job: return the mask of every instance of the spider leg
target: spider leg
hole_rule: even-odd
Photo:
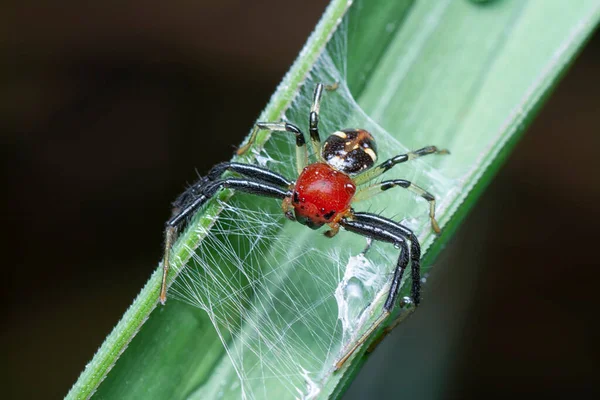
[[[355,212],[351,218],[343,218],[339,224],[347,230],[369,237],[374,240],[386,242],[398,246],[401,250],[388,296],[384,305],[384,309],[388,311],[392,309],[397,298],[403,273],[409,262],[411,260],[412,286],[411,294],[416,305],[420,304],[420,258],[421,252],[418,240],[411,230],[392,220],[370,213]],[[407,242],[410,242],[410,251]]]
[[[389,316],[397,300],[399,293],[404,272],[410,261],[412,269],[412,295],[415,306],[419,304],[420,300],[420,246],[416,237],[409,229],[398,223],[374,214],[366,213],[354,213],[351,218],[344,218],[339,222],[345,229],[372,238],[370,239],[391,243],[400,248],[400,253],[394,273],[386,301],[385,301],[382,313],[360,338],[349,349],[345,350],[343,355],[335,365],[337,371]],[[407,242],[411,243],[410,252]]]
[[[294,183],[281,175],[265,168],[250,164],[237,163],[233,162],[223,162],[213,166],[206,176],[202,177],[196,182],[190,186],[172,203],[173,207],[173,212],[172,216],[179,214],[180,210],[186,207],[200,196],[205,188],[213,182],[221,178],[222,174],[226,171],[231,171],[253,180],[272,184],[284,187],[289,187]]]
[[[291,196],[291,192],[286,188],[284,189],[271,183],[249,179],[227,178],[214,181],[210,181],[204,176],[194,188],[194,198],[186,202],[166,224],[165,234],[166,238],[165,243],[165,253],[163,263],[163,276],[159,300],[164,305],[166,301],[167,278],[170,265],[170,250],[174,240],[177,229],[197,210],[218,192],[222,188],[229,188],[252,194],[281,199]]]
[[[387,160],[370,170],[365,171],[354,178],[355,183],[358,185],[366,183],[376,178],[398,164],[406,162],[426,155],[435,154],[449,154],[449,150],[440,150],[435,146],[428,146],[418,150],[409,152],[405,154],[398,155]]]
[[[250,164],[230,162],[222,162],[212,167],[207,176],[210,180],[214,181],[220,178],[225,171],[230,171],[251,179],[280,186],[287,187],[291,186],[293,182],[281,175],[265,168]]]
[[[302,131],[295,125],[285,122],[279,122],[275,123],[271,122],[257,122],[254,127],[249,139],[248,142],[237,150],[237,155],[242,155],[249,149],[256,139],[257,134],[261,130],[266,130],[272,132],[286,132],[293,133],[296,138],[296,167],[299,174],[308,163],[308,153],[306,147],[306,140]]]
[[[413,231],[399,223],[389,219],[380,216],[376,214],[361,212],[354,212],[354,218],[377,226],[409,241],[410,245],[411,272],[412,278],[412,287],[411,291],[412,301],[418,306],[420,303],[420,291],[421,287],[420,274],[420,267],[421,249],[419,241]],[[377,238],[372,237],[375,240],[382,240]]]
[[[441,231],[435,217],[435,207],[436,201],[433,195],[432,195],[420,187],[406,180],[400,179],[395,179],[393,180],[388,180],[360,189],[355,196],[353,201],[359,201],[367,199],[394,187],[398,187],[405,188],[428,201],[430,207],[429,214],[432,228],[435,233],[439,234]]]
[[[186,207],[198,197],[201,195],[202,191],[207,185],[211,183],[211,179],[207,176],[199,178],[194,184],[188,187],[185,191],[180,194],[172,204],[172,217],[180,213],[181,209]]]
[[[325,85],[322,83],[318,83],[314,91],[313,97],[313,101],[310,112],[309,117],[309,129],[310,137],[315,157],[319,158],[321,145],[320,140],[320,136],[318,128],[320,105],[323,89],[330,91],[335,90],[339,87],[337,83],[330,85]]]

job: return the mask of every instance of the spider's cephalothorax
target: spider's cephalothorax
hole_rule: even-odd
[[[349,176],[335,169],[327,163],[319,162],[305,167],[296,182],[291,199],[291,205],[294,209],[295,220],[313,229],[317,229],[328,223],[337,223],[340,217],[349,212],[352,199],[356,191],[356,186]],[[283,207],[288,218],[292,219],[289,210],[290,200],[285,199]]]
[[[336,368],[340,367],[390,313],[398,297],[404,272],[410,263],[412,275],[411,299],[417,306],[420,301],[420,244],[411,230],[396,222],[373,213],[355,212],[352,208],[353,204],[395,187],[405,188],[429,202],[429,215],[432,227],[436,234],[440,232],[435,216],[435,198],[428,192],[406,180],[396,178],[366,185],[396,165],[428,154],[447,154],[447,150],[438,150],[434,145],[393,157],[374,167],[377,157],[374,137],[364,129],[346,129],[334,132],[321,144],[318,128],[320,101],[324,89],[334,90],[338,85],[328,86],[317,84],[309,117],[310,142],[317,160],[310,164],[305,135],[297,126],[286,122],[257,122],[247,144],[238,150],[238,155],[244,154],[254,142],[260,130],[290,132],[296,137],[296,164],[298,176],[295,182],[265,168],[250,164],[226,162],[215,165],[208,173],[175,200],[172,217],[166,224],[165,256],[163,262],[163,280],[159,300],[164,304],[166,300],[167,278],[170,265],[170,251],[179,227],[185,224],[188,218],[222,188],[229,188],[248,193],[281,199],[285,216],[315,230],[327,224],[330,228],[325,234],[330,237],[334,236],[340,228],[377,240],[393,244],[400,252],[382,315],[336,364]],[[234,173],[239,177],[223,176],[226,171]]]

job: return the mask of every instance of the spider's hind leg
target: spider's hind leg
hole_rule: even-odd
[[[445,155],[450,154],[448,150],[443,149],[441,150],[434,146],[428,146],[423,148],[393,157],[385,161],[374,168],[366,171],[357,176],[354,180],[357,185],[366,183],[376,178],[391,169],[396,165],[424,156],[434,154]]]
[[[320,82],[316,85],[313,96],[313,100],[309,116],[309,131],[311,142],[315,156],[318,158],[320,154],[321,147],[320,136],[318,128],[320,107],[321,100],[322,94],[324,89],[328,91],[332,91],[338,89],[338,84],[337,82],[331,85],[326,85]]]
[[[258,132],[262,130],[266,130],[272,132],[286,132],[294,134],[296,138],[296,160],[297,172],[300,173],[305,166],[308,165],[308,154],[306,146],[306,140],[303,132],[296,126],[290,123],[284,122],[257,122],[254,127],[247,143],[240,147],[237,151],[237,155],[242,155],[247,152],[256,139]]]
[[[392,180],[388,180],[377,183],[359,190],[356,195],[354,201],[359,201],[364,200],[381,193],[394,187],[400,187],[408,190],[421,197],[429,202],[429,215],[433,231],[437,234],[441,233],[439,225],[435,217],[435,213],[436,201],[434,196],[422,188],[409,181],[401,179],[396,179]]]

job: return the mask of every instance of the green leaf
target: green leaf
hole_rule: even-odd
[[[354,207],[403,220],[418,233],[424,252],[423,267],[426,271],[517,140],[600,19],[600,0],[580,0],[576,2],[501,0],[481,2],[463,0],[381,1],[356,1],[350,7],[346,1],[334,0],[259,119],[276,122],[283,115],[305,129],[312,91],[317,81],[340,81],[338,91],[324,94],[320,125],[322,134],[342,127],[359,126],[370,130],[378,140],[380,159],[430,144],[450,149],[450,156],[430,156],[395,168],[385,176],[409,179],[433,193],[438,200],[438,218],[445,232],[437,239],[430,231],[426,204],[399,189]],[[339,300],[333,295],[349,263],[364,247],[364,240],[346,231],[331,240],[298,224],[284,221],[278,202],[224,192],[195,216],[172,250],[177,264],[170,276],[170,282],[180,272],[166,307],[156,307],[160,280],[159,267],[69,392],[68,398],[128,398],[238,398],[243,394],[250,398],[338,397],[363,363],[359,353],[337,372],[331,367],[349,341],[377,317],[386,294],[387,275],[398,257],[398,250],[388,245],[374,246],[367,256],[380,270],[381,282],[370,286],[362,281],[360,302],[350,306],[352,327],[344,328],[338,319]],[[288,176],[293,176],[293,141],[282,133],[271,136],[264,132],[255,145],[266,150],[259,157],[283,160],[268,164]],[[209,307],[210,315],[197,307]],[[245,159],[252,162],[257,152]]]

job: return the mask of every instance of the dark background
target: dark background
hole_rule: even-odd
[[[231,156],[297,54],[328,2],[323,0],[297,2],[265,1],[248,6],[245,1],[195,2],[143,2],[133,0],[89,5],[74,1],[61,3],[13,2],[0,6],[0,47],[4,61],[0,65],[0,120],[3,193],[2,197],[3,261],[2,386],[6,398],[58,398],[64,395],[150,275],[161,256],[163,224],[170,214],[169,203],[200,172]],[[405,397],[391,386],[409,369],[422,380],[429,370],[428,357],[440,357],[431,341],[445,338],[444,327],[430,327],[439,334],[432,338],[414,337],[434,313],[455,323],[449,331],[444,377],[439,384],[446,398],[536,394],[557,397],[587,396],[598,387],[597,316],[598,260],[594,250],[598,241],[600,186],[599,136],[600,96],[600,37],[596,34],[441,257],[427,288],[428,298],[412,323],[401,327],[376,351],[346,397],[351,398],[384,395],[389,398]],[[397,352],[409,340],[416,340],[414,351],[424,355],[422,365],[407,365],[408,356]],[[411,397],[430,397],[432,392],[418,385]]]

